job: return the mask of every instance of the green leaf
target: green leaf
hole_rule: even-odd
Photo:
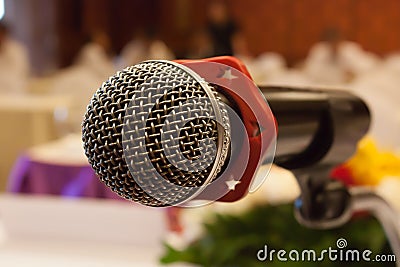
[[[212,220],[204,225],[204,233],[194,242],[181,251],[175,249],[165,243],[165,253],[160,262],[166,264],[177,262],[184,262],[212,267],[249,267],[268,266],[273,267],[288,266],[329,267],[338,266],[338,262],[331,262],[327,260],[315,263],[311,262],[280,262],[276,259],[272,262],[261,262],[257,260],[256,253],[266,245],[272,249],[289,251],[293,249],[301,250],[306,249],[314,249],[317,253],[329,247],[336,248],[336,239],[345,238],[348,242],[349,248],[370,249],[374,254],[378,253],[391,254],[383,230],[377,221],[370,217],[361,217],[354,220],[342,227],[325,231],[309,229],[300,225],[294,218],[292,205],[271,206],[265,205],[259,205],[239,215],[216,214]],[[395,266],[388,263],[368,265],[364,262],[341,262],[340,266],[364,267],[369,266]]]

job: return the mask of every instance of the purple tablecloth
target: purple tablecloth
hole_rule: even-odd
[[[43,194],[58,195],[68,197],[84,197],[101,198],[122,199],[106,187],[96,176],[94,172],[89,165],[78,166],[70,165],[63,165],[50,163],[38,162],[25,155],[21,155],[15,164],[10,174],[8,182],[8,191],[15,193]]]

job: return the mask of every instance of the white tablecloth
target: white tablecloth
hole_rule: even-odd
[[[0,195],[0,228],[3,232],[3,237],[0,241],[0,266],[25,267],[62,267],[66,266],[83,267],[107,267],[112,266],[125,267],[147,267],[160,266],[158,260],[163,251],[162,246],[162,241],[166,232],[163,209],[147,208],[128,202],[115,201],[111,200],[65,199],[54,197],[41,197]]]
[[[54,139],[62,133],[62,129],[63,121],[68,114],[68,110],[70,105],[70,100],[68,97],[56,96],[18,95],[4,94],[0,94],[0,120],[1,124],[0,139],[0,149],[1,153],[0,168],[0,190],[4,190],[7,178],[16,158],[29,147],[49,141]]]

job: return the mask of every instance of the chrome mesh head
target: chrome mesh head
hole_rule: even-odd
[[[150,206],[166,206],[179,204],[191,198],[201,191],[201,188],[216,178],[225,160],[229,144],[229,125],[226,111],[213,88],[183,65],[167,61],[146,61],[118,72],[103,83],[94,95],[87,109],[82,126],[82,135],[86,156],[99,178],[116,193],[126,199]]]

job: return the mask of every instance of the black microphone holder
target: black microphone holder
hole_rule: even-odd
[[[331,177],[331,172],[334,167],[345,162],[355,152],[358,141],[367,133],[370,122],[370,114],[367,106],[361,99],[347,91],[324,89],[295,88],[271,86],[261,86],[260,89],[267,100],[278,124],[278,136],[276,154],[274,163],[293,172],[301,189],[301,194],[295,203],[295,216],[300,223],[311,228],[326,229],[340,226],[348,222],[355,213],[366,212],[374,216],[379,220],[383,227],[396,258],[400,260],[400,226],[399,217],[389,204],[375,193],[372,189],[359,187],[349,188]]]

